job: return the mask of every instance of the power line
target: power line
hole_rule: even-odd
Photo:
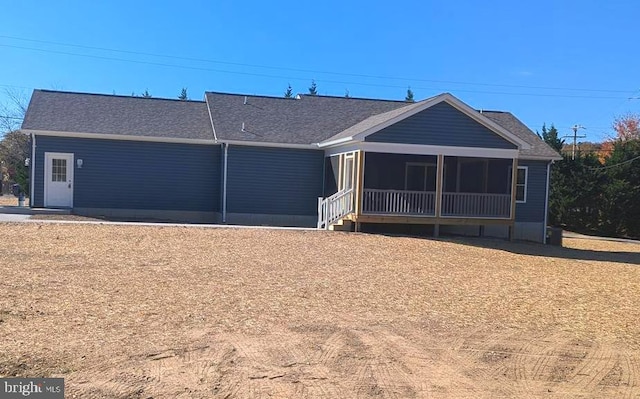
[[[22,86],[10,85],[4,84],[0,84],[0,87],[18,88],[21,89],[34,89],[31,87]]]
[[[22,120],[25,118],[19,117],[15,117],[3,115],[0,115],[0,118],[7,119]]]
[[[603,167],[591,167],[588,169],[595,170],[604,170],[620,166],[630,163],[638,159],[640,159],[640,156],[637,156],[633,158],[626,161],[621,162],[617,164],[605,166]]]
[[[122,62],[173,68],[193,70],[251,76],[289,80],[301,80],[304,78],[297,78],[259,73],[235,71],[201,67],[171,64],[151,61],[145,61],[120,58],[77,53],[28,47],[0,44],[0,47],[4,47],[49,53],[71,56]],[[593,99],[621,99],[621,97],[605,96],[566,95],[554,94],[532,93],[495,92],[464,89],[457,89],[454,91],[461,92],[500,95],[523,96],[528,96],[554,98],[570,98]],[[397,85],[341,81],[322,79],[316,79],[316,82],[373,87],[398,88],[407,88],[403,85]],[[438,91],[446,91],[451,90],[446,88],[426,87],[414,87],[414,89]]]
[[[428,79],[395,77],[391,76],[361,74],[314,70],[264,65],[233,62],[191,57],[187,57],[171,55],[118,49],[58,42],[32,39],[4,35],[0,35],[1,38],[36,43],[79,48],[84,49],[113,52],[124,54],[149,56],[162,58],[218,64],[286,71],[341,76],[388,80],[394,80],[416,82],[422,82],[465,85],[512,88],[520,88],[546,90],[556,90],[609,93],[628,93],[629,90],[596,89],[561,87],[553,87],[522,85],[516,85],[455,81]],[[19,48],[19,46],[13,46]]]

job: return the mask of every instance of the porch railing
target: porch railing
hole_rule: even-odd
[[[338,220],[354,211],[353,188],[340,191],[327,198],[318,198],[318,218],[317,229],[327,229]]]
[[[366,214],[397,215],[434,216],[436,197],[435,192],[423,191],[391,190],[377,189],[363,189],[362,212]],[[463,193],[442,193],[441,213],[442,217],[474,217],[497,218],[509,218],[511,209],[511,196],[507,194]]]
[[[374,214],[426,215],[435,216],[435,192],[395,190],[369,189],[364,189],[363,193],[362,212]]]
[[[509,218],[511,210],[511,196],[507,194],[466,193],[443,193],[442,202],[442,208],[441,212],[442,216],[471,217],[504,218]]]

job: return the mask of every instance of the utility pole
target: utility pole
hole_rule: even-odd
[[[577,141],[578,138],[586,138],[586,135],[578,135],[577,133],[579,129],[586,129],[585,127],[581,125],[575,124],[572,128],[573,132],[574,132],[572,136],[564,136],[561,138],[571,138],[573,139],[572,152],[572,160],[575,160]]]

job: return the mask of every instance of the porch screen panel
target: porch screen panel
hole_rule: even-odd
[[[479,193],[484,192],[483,182],[484,184],[484,163],[481,161],[465,161],[460,163],[460,183],[459,181],[460,192],[475,193]]]
[[[415,191],[424,191],[425,187],[426,169],[424,165],[407,165],[406,190]]]

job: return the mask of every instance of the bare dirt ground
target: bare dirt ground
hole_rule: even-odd
[[[347,233],[300,231],[16,223],[0,225],[0,279],[0,376],[64,376],[68,398],[541,398],[640,398],[640,244],[568,239],[565,248],[487,240],[435,240]]]

